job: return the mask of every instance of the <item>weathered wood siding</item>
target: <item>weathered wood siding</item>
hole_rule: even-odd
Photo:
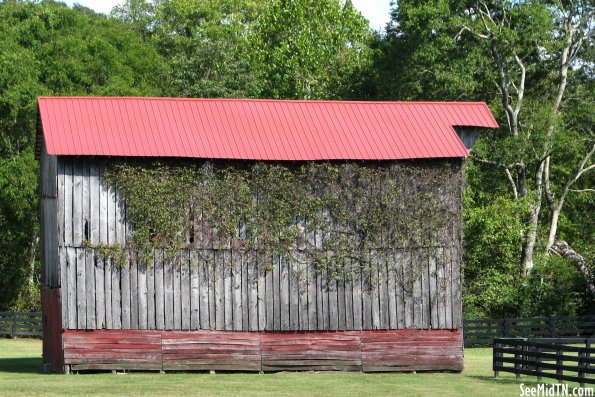
[[[156,252],[154,262],[147,266],[129,257],[121,265],[104,260],[85,245],[86,240],[93,244],[125,244],[132,228],[126,216],[126,205],[118,192],[104,182],[105,159],[62,157],[58,159],[57,242],[59,257],[53,266],[61,274],[63,323],[68,329],[208,330],[245,331],[447,329],[461,329],[460,270],[461,235],[459,218],[453,220],[447,236],[434,246],[413,246],[394,249],[393,259],[377,264],[371,268],[359,267],[352,279],[328,281],[325,271],[319,274],[305,264],[293,263],[282,257],[273,258],[273,268],[265,273],[259,270],[253,255],[246,255],[240,250],[212,249],[181,250],[174,259],[167,259],[163,252]],[[436,186],[436,194],[446,195],[460,210],[461,200],[460,178],[445,186]]]
[[[463,369],[463,342],[461,330],[408,330],[323,332],[319,331],[293,332],[182,331],[104,330],[88,331],[68,330],[63,334],[65,363],[73,370],[118,370],[125,369],[158,370],[180,370],[267,371],[331,370],[376,372],[389,372],[420,370],[440,370],[459,371]]]

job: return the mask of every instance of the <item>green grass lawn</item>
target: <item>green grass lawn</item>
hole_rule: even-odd
[[[109,373],[64,375],[42,374],[41,341],[28,339],[0,339],[0,396],[29,396],[33,395],[66,396],[109,395],[136,396],[213,396],[228,395],[235,396],[438,396],[520,396],[519,383],[535,385],[536,378],[525,377],[517,382],[512,374],[504,374],[495,379],[491,370],[491,348],[465,349],[465,370],[461,373],[434,373],[400,374],[396,373],[376,374],[350,373],[293,373],[253,374],[153,373],[138,373],[116,374]]]

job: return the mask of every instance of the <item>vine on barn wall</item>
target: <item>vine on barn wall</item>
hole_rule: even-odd
[[[398,249],[406,247],[438,247],[450,245],[458,230],[453,229],[451,220],[460,217],[460,163],[443,161],[431,163],[363,163],[343,162],[299,163],[241,162],[117,161],[109,165],[105,178],[107,182],[117,187],[126,200],[128,220],[133,224],[132,238],[126,247],[100,247],[108,258],[112,253],[121,257],[124,251],[148,260],[156,250],[164,250],[173,256],[183,248],[243,250],[244,254],[257,256],[260,269],[269,270],[274,256],[282,256],[294,261],[310,263],[320,270],[325,269],[330,277],[350,277],[353,266],[368,266],[387,259]]]

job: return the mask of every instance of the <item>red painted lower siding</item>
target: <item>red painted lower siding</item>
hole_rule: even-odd
[[[41,289],[41,299],[43,318],[43,354],[44,370],[60,372],[64,365],[61,334],[62,328],[61,314],[60,293],[59,289],[44,288]]]
[[[373,372],[379,371],[445,370],[458,371],[463,369],[462,331],[458,330],[412,330],[313,332],[264,332],[102,330],[89,331],[66,330],[63,335],[65,364],[70,365],[72,370],[99,369],[178,370],[272,371],[292,370],[333,370]]]

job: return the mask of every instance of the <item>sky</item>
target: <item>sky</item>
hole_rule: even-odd
[[[381,30],[389,20],[390,0],[352,0],[352,2],[357,9],[359,9],[363,16],[367,18],[370,22],[370,27],[375,30]],[[108,14],[114,5],[122,3],[122,0],[66,0],[65,2],[70,5],[77,3],[101,13]]]

